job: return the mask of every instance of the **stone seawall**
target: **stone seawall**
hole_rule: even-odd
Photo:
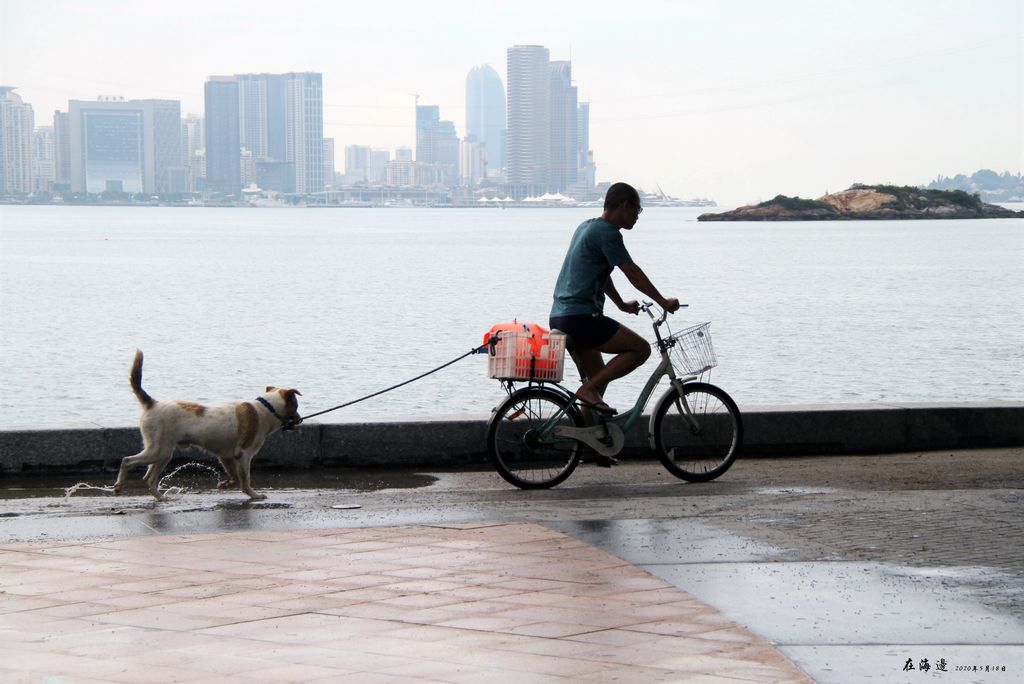
[[[1024,446],[1024,402],[996,402],[953,404],[886,404],[742,407],[745,435],[741,457],[861,454]],[[257,458],[261,468],[349,467],[453,467],[489,463],[486,448],[487,416],[383,421],[377,422],[309,423],[292,432],[273,434]],[[57,430],[0,430],[0,474],[55,471],[88,472],[116,468],[120,459],[141,450],[141,438],[136,427],[113,428],[92,427]],[[625,457],[651,455],[647,440],[648,422],[646,416],[627,435]],[[195,450],[183,450],[176,455],[181,458],[199,457]]]

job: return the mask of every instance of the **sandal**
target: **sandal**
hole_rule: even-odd
[[[599,412],[611,415],[615,415],[619,412],[616,409],[612,408],[606,403],[602,401],[601,402],[593,403],[586,402],[577,397],[577,401],[579,405]]]

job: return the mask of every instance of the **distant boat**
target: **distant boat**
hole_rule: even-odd
[[[666,194],[658,184],[656,193],[643,193],[641,196],[641,201],[644,206],[683,207],[716,207],[717,203],[713,200],[705,198],[695,198],[687,200],[672,197]]]

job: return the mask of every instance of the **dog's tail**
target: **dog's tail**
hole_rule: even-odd
[[[142,387],[142,377],[143,355],[142,350],[137,350],[134,359],[131,369],[130,376],[131,387],[134,393],[139,402],[147,409],[152,407],[155,401]]]

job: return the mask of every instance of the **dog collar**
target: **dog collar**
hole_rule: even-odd
[[[272,405],[268,401],[262,397],[257,397],[256,401],[262,404],[266,408],[274,415],[280,419]]]
[[[254,399],[261,404],[282,423],[282,429],[287,430],[292,429],[296,423],[292,420],[287,420],[281,417],[267,400],[261,396]]]

